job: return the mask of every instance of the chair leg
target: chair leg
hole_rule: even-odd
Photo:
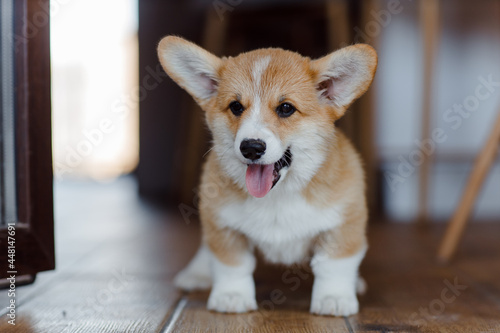
[[[332,52],[335,50],[345,46],[350,45],[352,39],[350,27],[352,23],[350,19],[349,10],[349,5],[348,1],[328,0],[326,2],[326,9],[325,13],[327,20],[328,52]],[[355,134],[354,117],[353,112],[347,112],[338,124],[345,134],[352,140]]]
[[[438,43],[437,37],[439,34],[439,0],[422,0],[419,2],[420,8],[420,23],[423,30],[424,64],[422,120],[421,138],[425,139],[430,137],[431,130],[432,102],[432,97],[434,77],[434,66]],[[428,199],[430,176],[431,178],[432,157],[423,153],[423,161],[420,167],[419,174],[419,205],[417,221],[420,223],[427,223],[429,219]]]
[[[187,117],[188,129],[185,139],[187,148],[186,152],[185,165],[182,176],[181,202],[192,202],[193,190],[197,185],[204,155],[208,148],[207,134],[203,114],[200,110],[199,106],[190,98],[186,104],[186,111],[190,113]],[[219,18],[212,7],[207,11],[204,29],[204,34],[202,37],[202,46],[209,51],[222,57],[226,41],[227,25],[229,20],[229,12],[223,21]]]
[[[357,102],[357,104],[352,113],[354,119],[354,123],[356,143],[363,160],[365,168],[367,189],[366,193],[369,209],[373,216],[380,213],[379,201],[380,195],[377,191],[379,190],[378,167],[378,154],[376,142],[376,113],[375,100],[376,82],[372,82],[372,86]],[[380,12],[383,2],[371,0],[362,0],[360,3],[360,19],[359,17],[360,26],[366,29],[368,23],[373,20],[373,12]],[[376,48],[380,39],[375,35],[368,43]]]
[[[349,27],[350,27],[349,17],[348,2],[344,1],[328,0],[326,3],[326,12],[328,28],[327,34],[328,36],[328,41],[329,53],[340,47],[349,45],[351,39]]]
[[[494,161],[500,142],[500,112],[492,130],[491,134],[477,158],[473,169],[459,204],[448,226],[445,234],[440,246],[438,254],[438,259],[445,262],[449,261],[455,250],[464,230],[466,223],[481,187],[484,180],[490,168]]]

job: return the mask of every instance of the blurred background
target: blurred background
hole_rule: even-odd
[[[164,35],[175,34],[197,43],[218,55],[233,55],[259,47],[283,47],[311,57],[319,57],[339,47],[359,42],[372,44],[379,53],[379,65],[373,86],[366,95],[353,105],[349,113],[339,124],[360,150],[366,165],[372,215],[403,222],[425,219],[443,221],[448,219],[457,205],[476,156],[487,138],[500,105],[500,19],[500,3],[494,0],[468,1],[445,0],[425,5],[426,1],[395,0],[385,1],[270,1],[250,0],[190,1],[112,0],[99,3],[99,11],[94,11],[98,0],[74,0],[60,3],[51,23],[51,44],[53,83],[53,133],[54,167],[57,180],[88,179],[106,182],[126,174],[132,174],[142,195],[176,207],[183,204],[192,207],[203,155],[209,147],[209,137],[202,120],[202,113],[189,96],[164,75],[156,56],[156,45]],[[497,159],[478,198],[474,215],[477,220],[499,220],[500,168]]]
[[[196,190],[205,153],[210,149],[210,137],[203,120],[203,113],[190,96],[166,76],[157,57],[156,46],[164,35],[179,35],[198,44],[219,56],[231,56],[260,47],[281,47],[315,58],[354,43],[370,43],[379,53],[379,66],[372,86],[337,123],[357,147],[364,161],[370,210],[369,251],[361,272],[371,287],[362,304],[362,315],[357,317],[359,324],[338,317],[345,330],[420,331],[422,326],[414,321],[417,311],[431,311],[426,320],[439,326],[425,331],[499,331],[498,238],[500,231],[500,169],[498,147],[500,136],[500,1],[496,0],[267,0],[0,0],[0,249],[0,262],[17,271],[16,286],[37,281],[20,289],[18,294],[0,293],[0,317],[6,318],[13,296],[20,310],[16,330],[0,320],[0,332],[110,331],[168,332],[177,318],[185,325],[204,323],[209,327],[230,322],[240,317],[217,315],[204,311],[207,294],[185,295],[171,283],[195,252],[200,240]],[[333,326],[316,316],[306,317],[311,278],[297,293],[286,293],[287,302],[268,321],[287,324],[310,331],[331,331]],[[276,287],[293,292],[283,274],[263,265],[259,272],[275,276],[273,280],[256,277],[258,300],[270,301]],[[458,278],[468,292],[455,302],[444,299],[445,286]],[[13,275],[4,265],[1,277]],[[451,265],[438,265],[438,259]],[[443,305],[436,313],[434,305]]]

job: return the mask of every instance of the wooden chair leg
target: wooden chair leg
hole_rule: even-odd
[[[326,10],[328,29],[327,33],[328,37],[328,41],[329,51],[330,52],[345,45],[349,45],[351,38],[351,34],[349,30],[350,25],[349,18],[348,2],[346,1],[328,0],[326,3]]]
[[[201,167],[204,156],[209,147],[203,114],[200,110],[199,106],[190,98],[186,104],[186,109],[189,113],[188,118],[188,130],[185,135],[186,147],[186,161],[182,176],[181,202],[191,202],[194,193],[193,190],[198,184]],[[227,25],[229,20],[229,12],[227,17],[223,20],[219,18],[211,6],[207,12],[204,30],[204,34],[202,37],[202,45],[204,48],[218,56],[223,56],[224,47],[226,42]]]
[[[420,0],[420,24],[423,31],[424,62],[423,93],[422,120],[421,139],[429,138],[431,133],[431,120],[432,96],[434,77],[434,60],[438,43],[437,38],[439,31],[439,0]],[[432,156],[428,156],[423,154],[424,158],[419,170],[419,207],[417,220],[420,224],[427,222],[429,218],[428,205],[429,182],[432,163]]]
[[[445,234],[440,246],[438,254],[438,259],[445,262],[449,261],[454,252],[461,237],[472,208],[484,180],[490,168],[494,161],[500,142],[500,112],[492,130],[491,134],[477,158],[473,169],[459,204],[448,226]]]
[[[353,113],[356,131],[356,142],[363,160],[365,167],[367,186],[367,198],[370,211],[372,215],[380,213],[378,205],[380,196],[377,191],[379,187],[378,178],[378,154],[376,142],[376,112],[375,101],[376,82],[373,82],[371,88],[359,99],[354,113]],[[361,5],[360,26],[366,28],[368,22],[373,20],[372,12],[379,12],[382,5],[382,1],[364,0],[360,3]],[[373,36],[369,43],[376,48],[379,41],[378,36]]]
[[[326,0],[326,9],[325,13],[327,20],[328,53],[345,46],[350,45],[352,39],[350,30],[351,22],[349,14],[349,4],[347,0],[337,1],[339,0]],[[355,131],[353,112],[347,112],[337,124],[350,139],[354,141],[353,139]]]

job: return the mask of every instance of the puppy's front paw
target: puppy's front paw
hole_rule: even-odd
[[[207,306],[209,310],[213,310],[218,312],[233,313],[241,313],[256,310],[257,306],[255,298],[250,296],[246,296],[240,293],[236,292],[222,292],[212,291],[208,300],[208,304]]]
[[[347,316],[358,313],[359,308],[359,304],[356,296],[338,296],[326,295],[323,297],[312,298],[310,313],[322,315],[341,316]]]
[[[359,295],[364,295],[367,291],[368,287],[366,282],[363,278],[359,276],[357,279],[356,284],[356,293]]]
[[[177,274],[174,280],[174,284],[176,287],[186,291],[201,290],[210,289],[212,282],[210,276],[192,270],[186,269]]]

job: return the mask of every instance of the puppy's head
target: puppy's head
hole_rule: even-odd
[[[163,67],[170,77],[189,93],[206,112],[206,119],[214,138],[214,150],[227,174],[255,197],[263,197],[275,186],[293,190],[299,189],[309,181],[324,161],[329,148],[335,139],[334,122],[343,115],[348,106],[368,89],[375,73],[377,58],[375,51],[368,45],[359,44],[347,47],[316,60],[311,60],[292,52],[279,49],[263,49],[241,54],[237,57],[219,58],[199,47],[179,37],[168,36],[161,41],[158,48],[159,58]]]

